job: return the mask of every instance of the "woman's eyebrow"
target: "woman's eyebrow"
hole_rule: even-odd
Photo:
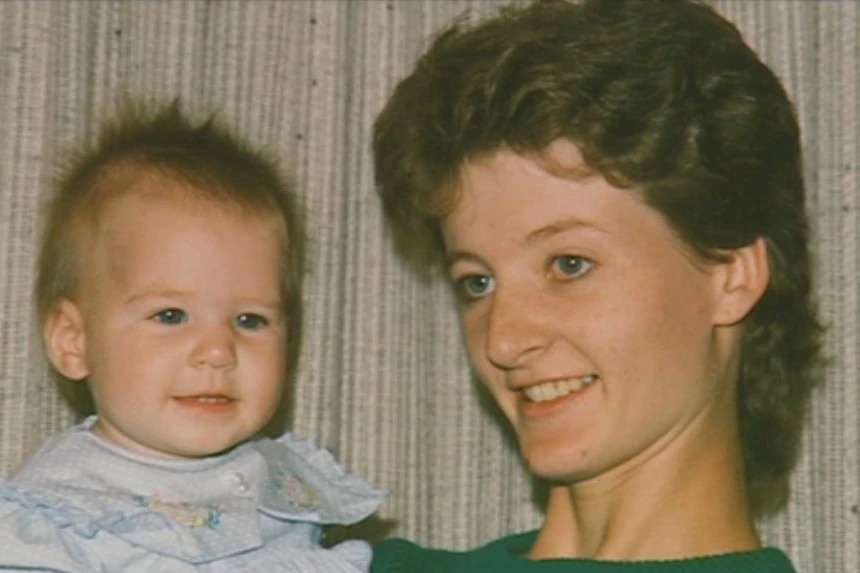
[[[445,264],[446,268],[449,268],[458,262],[465,260],[477,262],[480,262],[480,258],[476,255],[467,251],[455,250],[445,254]]]
[[[532,244],[546,239],[551,236],[575,229],[585,229],[598,232],[602,234],[608,234],[605,230],[593,224],[576,217],[568,217],[551,223],[528,233],[523,242],[525,244]]]

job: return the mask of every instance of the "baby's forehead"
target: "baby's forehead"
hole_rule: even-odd
[[[185,182],[162,177],[139,179],[118,189],[105,189],[105,198],[96,210],[79,223],[75,251],[78,266],[85,275],[104,268],[123,264],[122,260],[153,249],[181,249],[186,246],[186,240],[203,235],[232,233],[238,243],[244,235],[259,235],[261,241],[272,241],[281,245],[287,238],[286,223],[275,213],[253,208],[228,199],[219,194],[192,187]],[[222,223],[226,220],[233,221],[226,228]]]
[[[227,218],[238,223],[239,233],[252,232],[256,229],[276,229],[276,233],[267,235],[280,243],[284,252],[285,242],[289,241],[289,223],[276,205],[271,206],[248,200],[242,189],[226,189],[216,183],[198,179],[194,180],[172,170],[126,162],[113,167],[98,177],[91,190],[91,197],[73,218],[74,264],[84,276],[102,267],[102,263],[115,264],[114,259],[123,257],[126,249],[154,243],[171,246],[163,241],[158,227],[166,225],[192,226],[197,229],[218,225],[217,221]]]
[[[242,209],[244,205],[250,206],[251,201],[246,199],[243,190],[233,188],[224,182],[198,174],[185,173],[175,168],[138,162],[123,161],[116,165],[107,167],[97,182],[94,192],[99,198],[95,199],[106,204],[126,198],[163,201],[175,201],[179,206],[203,202],[226,209]]]
[[[187,175],[175,170],[154,166],[124,163],[109,169],[99,180],[94,191],[90,216],[85,218],[85,222],[95,227],[109,219],[117,210],[117,205],[135,203],[143,210],[149,205],[172,204],[178,210],[192,210],[233,215],[251,220],[274,219],[283,219],[274,205],[268,206],[252,194],[240,189],[235,189],[226,183]]]
[[[271,214],[244,210],[235,204],[220,200],[167,190],[162,185],[156,189],[118,194],[105,204],[95,225],[85,231],[77,249],[82,276],[127,277],[132,270],[151,269],[142,274],[152,276],[188,276],[186,269],[206,269],[200,261],[215,261],[215,265],[245,268],[254,261],[264,261],[265,268],[279,269],[283,264],[282,258],[285,234],[283,225]]]

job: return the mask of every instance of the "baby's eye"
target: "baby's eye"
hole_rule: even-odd
[[[455,289],[459,298],[466,301],[473,300],[483,297],[493,291],[495,283],[494,278],[488,275],[483,275],[475,274],[473,275],[466,275],[454,281]]]
[[[595,264],[587,258],[575,255],[564,255],[554,257],[551,262],[552,270],[565,278],[577,278],[582,276],[589,272]]]
[[[257,330],[269,324],[269,321],[264,317],[260,315],[252,313],[244,313],[239,315],[235,319],[235,323],[239,328],[251,330]]]
[[[187,320],[187,315],[183,310],[175,308],[170,308],[159,311],[151,317],[162,324],[175,325],[183,323]]]

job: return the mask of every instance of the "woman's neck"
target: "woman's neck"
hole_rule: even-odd
[[[535,558],[586,557],[614,560],[650,560],[675,559],[755,549],[761,545],[748,507],[741,454],[735,427],[716,429],[706,420],[700,420],[670,443],[630,463],[584,482],[552,486],[544,524],[528,556]]]

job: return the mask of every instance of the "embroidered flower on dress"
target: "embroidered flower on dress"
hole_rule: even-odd
[[[215,506],[196,506],[190,503],[165,501],[161,494],[157,493],[151,496],[140,495],[135,497],[136,501],[143,507],[167,516],[179,523],[193,528],[206,527],[213,529],[217,527],[221,519],[221,509]]]
[[[300,507],[307,508],[314,508],[319,506],[319,500],[316,491],[310,486],[300,480],[291,473],[285,473],[282,478],[281,483],[282,491],[289,497],[291,502]]]

